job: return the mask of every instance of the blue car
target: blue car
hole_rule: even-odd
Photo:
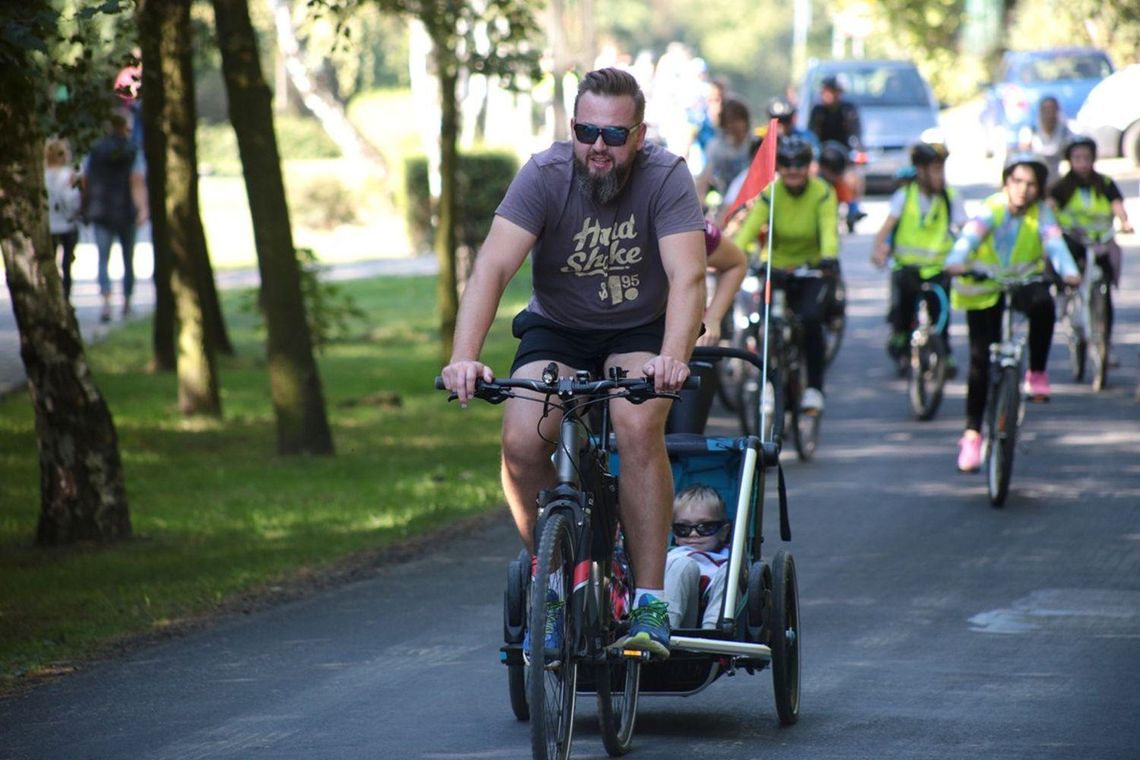
[[[1074,118],[1093,87],[1114,71],[1112,62],[1104,51],[1093,48],[1072,47],[1031,51],[1012,51],[1004,53],[999,80],[986,91],[981,120],[987,134],[987,152],[1001,152],[1016,142],[1020,129],[1036,126],[1039,101],[1049,94],[1058,100],[1063,116]]]

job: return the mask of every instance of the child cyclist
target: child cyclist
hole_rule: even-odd
[[[1129,233],[1134,231],[1124,206],[1122,193],[1114,181],[1093,169],[1096,158],[1096,143],[1090,137],[1078,136],[1069,143],[1064,154],[1071,170],[1050,188],[1049,202],[1063,231],[1065,241],[1079,268],[1084,272],[1086,242],[1105,243],[1105,253],[1097,258],[1096,264],[1103,270],[1105,282],[1118,285],[1121,263],[1121,248],[1112,238],[1114,219],[1119,220],[1121,232]],[[1108,294],[1106,322],[1107,333],[1111,336],[1113,317],[1111,289]]]
[[[672,528],[676,546],[667,554],[665,574],[665,598],[668,604],[671,628],[715,628],[724,597],[730,550],[727,546],[732,524],[726,519],[725,505],[719,494],[707,485],[695,484],[684,489],[675,496]]]
[[[911,163],[915,171],[915,179],[892,194],[888,215],[874,241],[872,262],[882,269],[893,254],[894,268],[891,275],[892,295],[889,318],[893,329],[886,350],[895,361],[906,351],[916,300],[920,296],[923,282],[934,282],[947,289],[950,280],[942,271],[944,260],[967,217],[960,195],[945,183],[945,164],[949,152],[942,144],[919,142],[911,149]],[[926,298],[932,318],[939,318],[942,303],[932,293]],[[941,334],[949,352],[949,321],[947,317]],[[956,366],[951,359],[947,366],[953,370]]]
[[[968,221],[945,261],[945,271],[955,277],[952,306],[966,310],[970,349],[966,407],[966,429],[959,442],[958,469],[966,473],[978,470],[981,464],[981,421],[986,406],[989,378],[989,344],[999,341],[1004,308],[1014,308],[1026,314],[1029,320],[1029,366],[1026,378],[1026,393],[1040,400],[1048,399],[1050,391],[1046,367],[1055,321],[1054,302],[1047,282],[1032,282],[1015,294],[1010,304],[1005,303],[997,278],[1043,274],[1047,256],[1056,272],[1067,284],[1078,284],[1081,279],[1050,208],[1039,200],[1047,177],[1047,167],[1036,155],[1014,153],[1007,162],[1002,173],[1003,189],[985,200],[979,215]],[[990,279],[977,280],[967,273],[983,270]]]

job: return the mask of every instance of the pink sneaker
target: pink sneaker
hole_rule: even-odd
[[[1051,390],[1047,373],[1046,371],[1033,371],[1031,370],[1026,373],[1024,386],[1025,394],[1031,397],[1035,400],[1048,401],[1051,395]]]
[[[959,452],[957,462],[958,470],[962,472],[974,472],[980,469],[981,461],[982,438],[979,432],[971,430],[967,430],[959,441]]]

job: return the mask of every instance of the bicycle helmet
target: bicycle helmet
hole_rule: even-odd
[[[796,109],[792,103],[785,98],[777,96],[769,99],[767,109],[769,117],[780,120],[790,119],[795,114]]]
[[[814,157],[814,151],[810,142],[803,138],[795,135],[777,140],[776,159],[778,167],[796,163],[809,163]]]
[[[911,163],[916,167],[923,166],[927,166],[934,162],[944,163],[948,157],[949,152],[945,145],[938,143],[919,142],[913,146],[910,153]]]
[[[1040,193],[1044,192],[1048,175],[1048,167],[1037,154],[1026,152],[1017,152],[1009,155],[1005,163],[1002,173],[1002,184],[1004,185],[1015,168],[1019,166],[1028,166],[1034,171]]]
[[[834,173],[839,174],[843,173],[847,168],[849,161],[849,150],[844,144],[837,141],[831,140],[823,143],[820,150],[819,162],[820,166]]]
[[[1076,135],[1066,146],[1064,152],[1064,157],[1067,161],[1071,161],[1071,153],[1074,148],[1079,147],[1086,147],[1091,151],[1092,159],[1095,161],[1097,157],[1097,146],[1095,141],[1090,137],[1083,135]]]
[[[836,92],[843,92],[844,88],[838,76],[834,75],[828,75],[821,80],[821,88],[824,88],[832,90]]]

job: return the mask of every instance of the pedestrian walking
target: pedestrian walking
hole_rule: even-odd
[[[64,297],[69,299],[72,284],[71,269],[78,240],[78,221],[80,213],[81,197],[78,175],[71,164],[71,156],[67,141],[54,137],[45,143],[45,165],[44,176],[48,202],[49,220],[53,253],[62,249],[62,257],[60,261]]]
[[[93,224],[98,257],[98,281],[103,304],[100,318],[104,323],[111,320],[111,285],[109,273],[109,262],[112,245],[116,239],[121,246],[123,263],[123,293],[122,316],[130,316],[134,282],[133,259],[136,228],[148,219],[144,174],[138,149],[130,140],[130,131],[125,119],[120,114],[113,114],[108,121],[108,134],[93,145],[85,163],[82,180],[82,210],[84,220]]]

